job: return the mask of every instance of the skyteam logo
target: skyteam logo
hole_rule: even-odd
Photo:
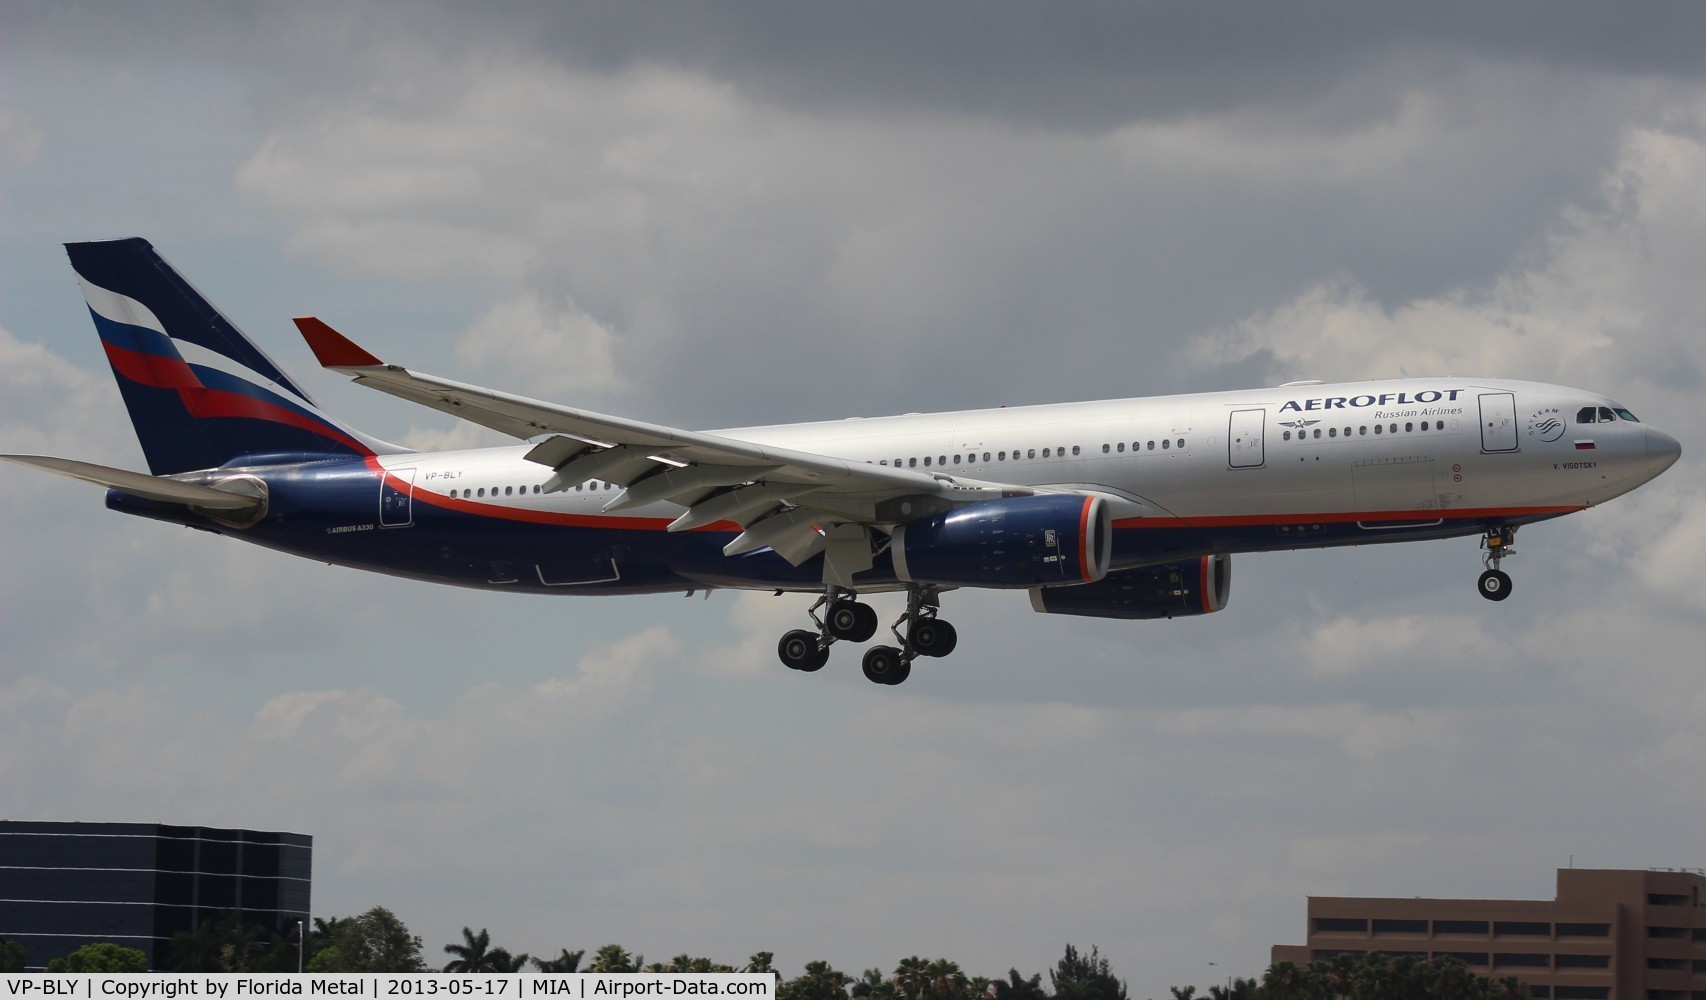
[[[1540,441],[1550,443],[1560,439],[1567,427],[1558,408],[1553,407],[1538,410],[1528,419],[1527,432],[1530,437],[1537,437]]]

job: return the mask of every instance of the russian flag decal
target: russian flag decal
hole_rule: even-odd
[[[1595,444],[1593,440],[1589,439],[1577,439],[1574,443],[1575,449],[1579,451],[1591,450],[1595,450]]]

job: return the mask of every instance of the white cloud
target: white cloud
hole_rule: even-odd
[[[1197,359],[1206,364],[1224,364],[1256,356],[1269,356],[1269,376],[1277,380],[1301,378],[1392,378],[1405,368],[1413,374],[1507,375],[1576,384],[1614,379],[1624,384],[1698,383],[1706,364],[1706,342],[1680,334],[1702,322],[1702,308],[1692,264],[1706,248],[1706,204],[1694,183],[1706,165],[1706,139],[1638,128],[1626,134],[1617,163],[1604,175],[1601,206],[1568,210],[1550,235],[1542,261],[1515,268],[1480,287],[1392,305],[1381,304],[1349,277],[1317,285],[1271,311],[1250,318],[1197,347]]]
[[[548,398],[574,398],[594,389],[606,395],[619,395],[628,388],[617,372],[613,354],[614,332],[572,304],[548,305],[539,294],[529,293],[493,306],[471,326],[456,346],[457,359],[477,370],[500,372],[521,390]]]

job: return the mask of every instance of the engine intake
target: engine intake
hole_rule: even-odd
[[[1078,586],[1039,588],[1030,591],[1032,606],[1037,612],[1132,620],[1140,620],[1201,615],[1220,611],[1228,601],[1230,582],[1230,555],[1218,554],[1180,563],[1118,571],[1099,581]]]
[[[897,527],[891,534],[891,552],[897,577],[904,582],[999,588],[1047,587],[1098,581],[1108,573],[1113,531],[1107,502],[1096,496],[1049,494],[985,501],[967,505]]]

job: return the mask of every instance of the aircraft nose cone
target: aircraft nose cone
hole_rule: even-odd
[[[1680,459],[1681,449],[1679,441],[1667,434],[1649,427],[1646,431],[1646,449],[1650,473],[1656,477]]]

